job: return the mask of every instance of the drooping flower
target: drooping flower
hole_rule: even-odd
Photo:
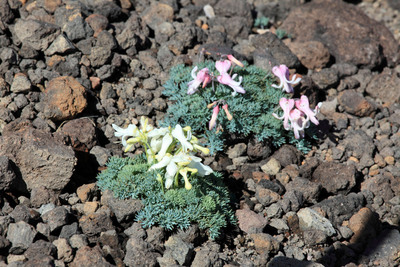
[[[232,78],[228,72],[228,71],[231,66],[231,62],[229,60],[225,60],[223,61],[217,61],[215,67],[216,65],[216,69],[220,72],[220,74],[217,78],[218,81],[222,84],[224,84],[229,86],[235,91],[231,94],[233,95],[237,95],[235,94],[240,93],[244,94],[246,92],[243,87],[240,86],[240,85],[242,81],[242,77],[240,76],[238,81],[233,80],[236,78],[237,74],[232,75]]]
[[[232,55],[227,55],[227,58],[233,63],[241,67],[244,67],[244,64],[238,60]]]
[[[295,108],[296,109],[291,110],[290,113],[291,128],[292,128],[296,139],[303,138],[304,138],[304,129],[308,127],[309,123],[309,120],[304,117],[305,114],[301,111]]]
[[[222,107],[227,117],[227,118],[229,121],[233,119],[233,118],[228,109],[228,105],[226,104],[225,103]]]
[[[320,124],[319,123],[319,122],[315,116],[316,116],[322,103],[319,103],[314,110],[311,110],[309,106],[309,101],[307,97],[308,96],[302,95],[300,99],[295,101],[296,108],[303,112],[307,117],[307,119],[314,123],[316,125]]]
[[[203,83],[202,88],[204,88],[210,81],[211,83],[211,75],[210,77],[208,68],[204,68],[200,70],[197,74],[198,75],[195,74],[198,68],[196,65],[192,70],[191,75],[193,79],[193,80],[188,83],[188,88],[189,86],[187,93],[188,94],[190,95],[195,93],[198,89],[198,88],[202,82]]]
[[[211,119],[209,123],[209,130],[211,130],[215,127],[219,111],[219,106],[217,103],[213,109],[213,111]]]
[[[293,108],[295,104],[295,101],[292,99],[281,98],[279,102],[280,105],[284,113],[280,118],[277,114],[273,113],[271,114],[276,118],[282,120],[282,119],[284,120],[283,124],[285,129],[288,130],[290,129],[289,120],[290,112]]]
[[[277,76],[280,80],[280,84],[278,85],[272,84],[273,87],[278,88],[283,88],[283,91],[285,91],[288,93],[293,93],[294,91],[292,84],[296,84],[302,79],[300,78],[296,78],[296,75],[293,76],[292,80],[289,80],[289,75],[290,75],[288,67],[285,65],[279,65],[281,66],[276,66],[272,68],[272,70],[273,74]]]

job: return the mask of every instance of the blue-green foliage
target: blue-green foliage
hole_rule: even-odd
[[[242,86],[246,91],[245,95],[239,93],[235,96],[231,96],[233,91],[230,87],[215,81],[204,89],[200,88],[194,95],[187,95],[188,82],[192,80],[191,73],[192,67],[186,67],[183,65],[178,65],[171,69],[170,78],[164,86],[163,94],[169,98],[173,103],[168,109],[162,124],[165,126],[178,124],[191,126],[193,131],[197,133],[203,133],[204,137],[209,140],[207,144],[212,152],[223,150],[224,141],[232,133],[245,137],[255,136],[260,141],[270,141],[276,148],[285,143],[291,143],[296,145],[300,149],[306,151],[310,146],[307,140],[295,140],[292,132],[284,129],[281,121],[272,116],[273,112],[279,113],[280,108],[279,103],[280,98],[288,96],[279,89],[275,89],[271,85],[274,81],[269,73],[257,67],[245,65],[245,68],[235,67],[234,72],[243,77]],[[225,100],[228,105],[229,111],[233,115],[233,119],[229,122],[222,108],[218,116],[218,122],[223,128],[223,133],[215,134],[215,129],[209,131],[207,127],[212,114],[212,109],[208,109],[206,105],[221,99]],[[199,70],[206,67],[217,77],[218,72],[215,68],[215,62],[207,61],[197,65]]]
[[[156,180],[157,176],[157,171],[147,171],[149,166],[143,156],[137,156],[134,158],[122,158],[112,157],[107,165],[107,169],[101,172],[98,176],[98,185],[101,190],[109,190],[113,191],[115,196],[121,198],[135,198],[143,200],[144,208],[137,215],[136,220],[141,223],[143,227],[147,228],[154,225],[158,225],[168,230],[179,229],[185,229],[189,227],[191,223],[198,223],[201,229],[208,229],[211,238],[214,239],[218,237],[222,228],[227,226],[228,223],[235,224],[235,217],[230,205],[230,196],[228,191],[222,181],[222,175],[217,173],[204,177],[194,177],[191,179],[192,189],[187,191],[185,188],[174,189],[170,189],[164,192],[159,181]]]

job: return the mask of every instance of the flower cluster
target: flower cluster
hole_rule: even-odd
[[[322,103],[319,103],[314,110],[310,109],[308,100],[307,96],[303,95],[302,94],[301,98],[296,100],[292,99],[281,98],[279,103],[283,111],[283,115],[279,116],[274,113],[272,114],[274,117],[283,121],[284,128],[287,130],[293,130],[296,139],[303,138],[304,136],[304,129],[309,127],[310,121],[316,125],[320,124],[315,116],[319,111],[319,110]]]
[[[192,187],[189,181],[188,174],[202,176],[211,174],[214,171],[209,167],[201,163],[202,159],[194,155],[197,152],[201,152],[206,155],[209,154],[209,149],[199,145],[198,139],[192,134],[189,126],[182,128],[178,123],[175,128],[169,127],[155,128],[148,124],[148,119],[142,117],[140,121],[141,125],[139,129],[136,125],[131,124],[125,129],[119,127],[113,124],[112,126],[115,130],[115,136],[121,138],[123,146],[125,147],[125,152],[130,151],[134,144],[139,143],[144,147],[148,163],[152,165],[148,170],[159,170],[165,173],[164,177],[165,181],[165,188],[177,187],[179,186],[179,173],[185,181],[185,187],[188,191]],[[159,181],[164,185],[161,175],[159,175]]]
[[[244,94],[245,92],[244,88],[240,86],[242,81],[242,76],[239,77],[238,81],[234,81],[238,74],[233,74],[231,77],[231,73],[228,72],[230,68],[232,73],[232,70],[235,65],[242,67],[245,66],[239,61],[231,55],[227,55],[228,60],[220,60],[215,63],[215,67],[220,72],[216,79],[219,83],[230,86],[233,90],[232,96],[234,96],[238,93]],[[188,89],[187,93],[190,94],[197,92],[199,86],[202,84],[202,88],[206,87],[211,81],[215,80],[215,77],[210,72],[208,68],[204,68],[199,71],[196,76],[196,72],[198,69],[196,65],[191,73],[193,80],[188,83]]]

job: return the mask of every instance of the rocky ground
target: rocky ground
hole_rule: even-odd
[[[395,0],[333,1],[269,0],[211,0],[115,1],[109,0],[83,1],[53,0],[0,0],[0,266],[267,266],[395,266],[400,264],[400,126],[399,3]],[[225,181],[238,198],[234,206],[239,224],[226,229],[221,239],[213,241],[195,225],[186,231],[168,232],[158,227],[144,229],[133,220],[139,206],[136,200],[118,200],[109,192],[100,192],[96,186],[96,173],[103,168],[111,155],[123,155],[110,124],[124,125],[138,122],[139,116],[147,116],[156,125],[169,105],[161,93],[170,68],[180,62],[189,65],[198,60],[198,49],[205,44],[232,47],[244,60],[268,70],[275,64],[285,64],[294,72],[301,73],[303,78],[296,90],[309,96],[313,103],[323,100],[319,129],[319,140],[306,156],[289,144],[277,149],[253,140],[235,142],[222,153],[204,160],[214,168],[227,174]],[[263,32],[253,27],[255,18],[263,16],[271,19]],[[280,39],[273,33],[282,28],[292,37]]]

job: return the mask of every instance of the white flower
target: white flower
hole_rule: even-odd
[[[201,163],[202,159],[198,157],[194,156],[191,156],[192,161],[187,165],[189,168],[193,168],[198,170],[197,174],[202,177],[207,176],[205,175],[209,175],[214,172],[213,171],[210,167],[205,165]]]
[[[126,139],[132,136],[132,137],[136,137],[138,136],[138,132],[137,128],[134,124],[130,124],[127,128],[124,129],[114,124],[112,124],[112,126],[116,132],[113,134],[117,137],[120,137],[122,141],[122,143],[124,147],[128,145],[127,144]]]
[[[152,165],[149,170],[160,169],[166,167],[165,180],[165,186],[168,190],[171,187],[174,181],[174,178],[177,173],[179,169],[179,166],[184,166],[189,164],[191,159],[190,159],[189,155],[183,154],[174,155],[174,156],[167,154],[162,158],[162,160],[156,164]]]
[[[188,136],[186,137],[182,128],[179,124],[178,124],[172,132],[172,136],[179,140],[179,141],[181,144],[183,152],[193,151],[193,147],[188,140],[188,139],[189,136],[191,139],[191,133],[190,129],[188,132]]]

